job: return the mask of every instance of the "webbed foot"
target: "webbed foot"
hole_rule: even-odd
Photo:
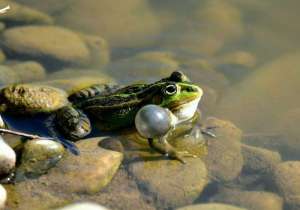
[[[210,137],[214,138],[218,137],[212,132],[210,131],[218,127],[214,126],[211,126],[209,127],[201,127],[200,129],[201,133]]]
[[[152,138],[148,138],[148,142],[150,147],[160,153],[168,157],[169,158],[180,161],[181,163],[185,164],[186,162],[184,159],[184,157],[191,157],[195,158],[198,156],[189,153],[188,151],[178,151],[171,145],[167,142],[165,137],[161,137],[160,139],[159,137],[159,144],[155,144],[153,139]]]

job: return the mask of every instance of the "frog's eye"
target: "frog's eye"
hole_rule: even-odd
[[[176,94],[177,90],[177,86],[174,84],[169,84],[171,85],[167,85],[164,90],[165,91],[163,91],[165,95],[172,95]]]

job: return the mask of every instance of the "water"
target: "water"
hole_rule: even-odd
[[[17,0],[17,2],[48,14],[51,18],[29,11],[11,10],[10,14],[0,15],[0,21],[6,23],[1,48],[6,56],[0,55],[0,85],[18,82],[39,82],[53,85],[71,92],[96,82],[113,82],[121,84],[130,84],[134,82],[152,82],[168,75],[173,71],[179,69],[185,73],[204,90],[204,96],[199,107],[202,111],[202,119],[211,116],[229,121],[242,130],[243,134],[238,131],[228,132],[228,124],[218,132],[233,145],[232,155],[226,156],[231,147],[223,149],[222,145],[208,147],[208,158],[211,149],[225,152],[220,158],[228,159],[231,164],[225,165],[215,163],[208,167],[210,183],[201,194],[201,184],[196,187],[197,196],[188,187],[198,183],[191,177],[203,169],[196,162],[183,168],[189,172],[178,172],[178,168],[167,163],[148,165],[142,161],[132,164],[137,158],[142,156],[142,160],[161,159],[152,153],[146,158],[139,153],[147,152],[147,143],[132,150],[132,145],[126,139],[136,139],[132,133],[111,133],[113,137],[120,139],[129,151],[136,149],[138,154],[129,153],[112,182],[99,193],[89,195],[77,193],[71,196],[50,184],[50,191],[46,193],[34,191],[35,186],[42,186],[38,181],[31,181],[25,188],[50,202],[40,207],[35,199],[30,200],[37,209],[51,209],[75,201],[90,200],[107,206],[113,209],[172,209],[194,203],[221,202],[258,210],[266,198],[260,200],[255,193],[250,195],[248,191],[271,192],[270,203],[266,204],[265,209],[284,209],[298,209],[300,202],[288,199],[286,192],[293,192],[292,196],[299,196],[300,192],[291,190],[289,183],[279,187],[273,171],[281,161],[300,161],[300,133],[297,125],[300,119],[300,65],[299,40],[300,30],[298,26],[300,2],[292,0],[283,2],[278,0],[253,1],[231,0],[185,0],[131,0],[119,1],[97,0],[75,0],[59,1]],[[36,29],[19,33],[23,35],[5,34],[10,28],[26,25],[44,25],[53,21],[55,26],[71,29],[71,34],[59,31]],[[43,67],[17,67],[14,62],[37,60]],[[9,209],[27,209],[23,199],[19,199],[19,203],[9,202]],[[230,170],[231,174],[219,175],[218,170]],[[162,166],[176,174],[172,177]],[[241,150],[244,156],[244,163],[240,162]],[[272,167],[267,172],[258,167]],[[251,158],[259,157],[263,159],[257,162]],[[242,144],[235,142],[230,141],[237,138]],[[15,127],[22,128],[21,121]],[[291,186],[300,182],[297,178]],[[15,193],[16,198],[24,194]],[[245,144],[255,146],[249,149]],[[236,199],[230,199],[238,195],[242,196]],[[0,1],[2,6],[8,3]],[[277,152],[270,154],[268,150]],[[237,189],[244,193],[236,193]],[[274,178],[270,183],[265,182]],[[255,150],[263,148],[267,150]]]

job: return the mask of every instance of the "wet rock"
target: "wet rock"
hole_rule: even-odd
[[[68,64],[74,64],[79,65],[87,63],[90,55],[87,47],[81,38],[75,33],[67,29],[59,27],[53,26],[23,26],[21,27],[16,27],[6,30],[3,34],[3,44],[7,53],[12,56],[20,55],[25,57],[38,59],[45,62],[49,65],[53,62],[60,62]]]
[[[5,205],[7,198],[7,193],[4,187],[0,184],[0,209],[2,209],[6,206]]]
[[[215,70],[213,64],[207,60],[199,58],[198,59],[194,59],[185,61],[182,63],[183,67],[188,73],[193,82],[196,82],[205,86],[210,87],[214,89],[219,92],[223,92],[225,90],[229,87],[229,82],[227,78],[221,73]]]
[[[3,51],[0,49],[0,63],[3,63],[6,59],[6,57]],[[1,31],[1,30],[0,29],[0,31]]]
[[[288,54],[277,59],[255,70],[255,73],[252,74],[246,79],[240,83],[235,85],[226,92],[221,99],[217,108],[216,115],[217,116],[230,120],[243,129],[243,131],[248,133],[253,132],[259,132],[274,131],[274,127],[280,119],[281,116],[288,110],[299,107],[300,101],[296,96],[300,91],[300,72],[296,69],[300,68],[300,56],[299,52],[294,54]],[[284,80],[290,82],[282,82],[283,73],[283,69],[285,69]]]
[[[109,209],[105,207],[95,203],[89,202],[84,202],[80,203],[77,203],[66,206],[62,208],[56,209],[59,210],[83,210],[81,209],[88,210],[107,210]]]
[[[106,67],[106,71],[113,76],[121,81],[128,82],[132,82],[133,78],[135,81],[139,80],[146,81],[152,81],[159,79],[163,76],[170,75],[173,71],[177,70],[179,66],[178,62],[174,59],[173,54],[168,52],[152,51],[140,53],[132,57],[119,60],[110,64]],[[125,78],[120,72],[126,72]]]
[[[232,180],[240,174],[243,164],[243,158],[241,152],[241,145],[240,141],[242,136],[242,131],[229,121],[226,121],[215,118],[208,118],[204,123],[204,127],[211,127],[215,128],[211,130],[216,136],[216,138],[212,138],[206,137],[208,141],[208,153],[204,160],[208,169],[209,174],[215,179],[222,182]]]
[[[0,22],[0,32],[2,33],[5,29],[6,27],[4,23],[2,22]]]
[[[2,138],[0,135],[0,176],[3,175],[9,174],[12,169],[14,169],[16,162],[16,155],[13,149],[9,146],[7,144]]]
[[[250,146],[243,144],[242,145],[242,153],[244,161],[243,171],[247,173],[254,173],[267,174],[271,172],[274,168],[275,166],[281,162],[281,157],[279,153],[265,149],[257,147]]]
[[[191,158],[186,160],[186,164],[183,164],[178,161],[174,160],[159,160],[159,159],[135,161],[129,165],[129,170],[130,174],[135,177],[139,186],[146,190],[147,194],[154,196],[157,201],[159,206],[171,206],[173,207],[185,205],[190,203],[198,197],[208,182],[207,170],[204,164],[201,159],[195,159]]]
[[[274,130],[278,133],[280,134],[280,138],[278,138],[272,141],[278,140],[275,142],[277,143],[279,148],[278,148],[282,155],[287,159],[292,159],[299,160],[300,156],[300,131],[297,125],[300,119],[300,108],[296,108],[289,111],[288,111],[282,115],[280,120],[279,120],[275,126]]]
[[[53,185],[59,186],[65,190],[65,193],[86,193],[93,194],[100,191],[104,187],[109,183],[118,169],[123,158],[123,154],[118,152],[102,149],[98,146],[100,138],[92,138],[83,140],[76,143],[78,147],[80,152],[80,156],[75,156],[69,153],[58,163],[56,167],[50,170],[48,178],[51,179]]]
[[[279,192],[279,194],[283,196],[284,199],[286,204],[288,205],[289,209],[295,210],[300,208],[300,161],[287,161],[279,164],[275,167],[274,172],[272,176],[272,180],[274,180],[274,183],[276,188]]]
[[[89,49],[91,55],[90,56],[90,66],[102,67],[107,64],[110,60],[110,51],[109,46],[106,40],[99,36],[85,35],[81,35],[81,37],[86,44]]]
[[[273,193],[266,192],[260,191],[244,191],[228,189],[224,189],[216,195],[209,199],[213,202],[221,202],[246,208],[246,209],[251,210],[263,210],[267,209],[278,210],[282,210],[283,208],[283,202],[282,198],[277,195]]]
[[[0,114],[0,128],[5,128],[5,124]]]
[[[5,0],[7,1],[1,1],[0,5],[2,9],[4,5],[5,6],[10,5],[10,11],[0,16],[0,21],[4,21],[6,24],[10,25],[31,24],[51,24],[54,22],[52,17],[51,17],[45,13],[39,11],[29,7],[17,3],[13,1],[9,1]]]
[[[247,210],[247,209],[239,207],[226,204],[218,203],[208,203],[206,204],[196,204],[179,208],[176,210]]]
[[[90,0],[83,2],[79,0],[75,0],[65,9],[58,18],[58,22],[59,22],[67,26],[86,33],[99,35],[109,42],[113,48],[118,47],[135,47],[148,46],[157,40],[155,38],[160,32],[161,25],[159,21],[149,8],[147,0],[131,0],[121,3],[118,1],[94,0]]]
[[[10,67],[2,65],[0,65],[0,86],[2,86],[7,85],[12,83],[16,83],[20,81],[20,79],[16,73],[16,72],[11,69]]]
[[[215,54],[223,47],[225,43],[240,37],[243,31],[243,26],[241,22],[240,11],[228,2],[215,0],[213,1],[204,1],[199,3],[188,9],[189,13],[188,16],[192,17],[192,21],[188,20],[190,24],[186,24],[186,15],[182,18],[183,20],[175,22],[174,27],[168,30],[164,35],[160,44],[164,49],[169,49],[178,50],[191,53],[191,54],[206,55],[211,55]],[[178,22],[181,24],[178,26]]]
[[[45,173],[49,171],[48,170],[56,165],[58,161],[62,159],[64,152],[64,148],[61,144],[51,140],[30,140],[24,144],[22,155],[20,162],[20,166],[17,168],[16,175],[16,180],[20,180],[28,178],[33,178]]]
[[[217,69],[223,73],[225,75],[231,80],[235,82],[238,82],[252,72],[253,69],[256,65],[256,57],[252,54],[248,52],[244,51],[235,51],[216,58],[215,64]]]
[[[23,62],[11,65],[10,66],[16,73],[20,79],[20,82],[29,82],[33,81],[40,80],[44,79],[46,76],[46,71],[44,67],[40,64],[38,62],[32,61],[25,61],[27,62]]]

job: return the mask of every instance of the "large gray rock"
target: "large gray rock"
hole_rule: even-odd
[[[178,161],[174,160],[158,160],[160,159],[135,161],[129,165],[129,171],[131,175],[135,177],[139,186],[144,188],[150,195],[154,196],[160,206],[173,207],[185,205],[189,204],[199,196],[208,182],[207,170],[204,164],[201,159],[195,159],[186,159],[186,164],[183,164]]]
[[[242,145],[242,153],[244,161],[243,171],[247,173],[254,173],[267,174],[271,172],[274,168],[275,166],[281,162],[281,157],[279,153],[265,149],[257,147],[250,146],[243,144]]]
[[[234,86],[224,94],[217,109],[216,117],[217,116],[230,120],[240,127],[246,132],[256,132],[269,130],[273,130],[276,123],[285,112],[293,108],[299,107],[300,101],[298,97],[294,97],[300,93],[300,71],[298,70],[300,67],[300,54],[298,53],[284,55],[258,69],[246,79]],[[289,82],[283,82],[283,74],[284,76],[284,80]]]
[[[0,17],[0,21],[2,21],[8,24],[36,24],[51,24],[54,22],[53,18],[45,13],[42,12],[15,2],[13,1],[3,0],[5,1],[1,1],[0,6],[0,8],[4,8],[3,7],[8,5],[10,6],[10,10],[6,14],[2,14]]]
[[[212,131],[216,136],[216,138],[208,138],[208,153],[205,157],[205,162],[209,172],[210,176],[217,181],[228,181],[232,180],[240,174],[243,164],[243,158],[241,152],[241,145],[240,141],[242,136],[242,131],[229,121],[225,121],[215,118],[208,118],[204,123],[204,127],[216,127]]]
[[[238,206],[243,207],[249,210],[264,210],[268,209],[277,210],[282,210],[283,208],[283,199],[277,195],[272,193],[260,191],[244,191],[229,189],[224,189],[224,190],[218,193],[217,195],[213,196],[210,200],[214,202],[222,202]]]
[[[218,203],[209,203],[205,204],[197,204],[183,207],[176,209],[179,210],[246,210],[248,209],[238,207],[226,204]]]
[[[300,161],[287,161],[279,164],[278,164],[274,170],[273,177],[274,183],[276,188],[283,197],[286,203],[289,207],[290,209],[295,210],[300,208]]]
[[[80,36],[70,30],[63,28],[55,26],[23,26],[21,27],[16,27],[6,30],[3,34],[2,41],[5,48],[8,54],[13,55],[21,55],[29,57],[43,60],[48,59],[53,59],[57,61],[69,64],[84,64],[88,62],[90,58],[90,53],[86,45],[80,37]]]

